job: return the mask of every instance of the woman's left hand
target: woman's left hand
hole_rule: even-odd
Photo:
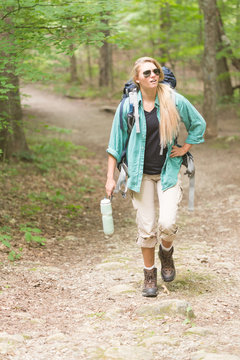
[[[188,152],[192,145],[190,144],[185,143],[182,147],[174,146],[173,145],[172,150],[170,156],[171,157],[179,157],[184,155]]]

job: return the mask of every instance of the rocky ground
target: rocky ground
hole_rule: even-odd
[[[19,261],[11,263],[1,256],[0,291],[1,312],[0,335],[0,360],[63,360],[96,359],[113,360],[240,360],[240,283],[239,243],[240,227],[240,167],[239,163],[240,149],[239,139],[231,135],[239,135],[239,126],[235,117],[221,109],[220,120],[220,136],[226,136],[193,148],[196,165],[196,193],[195,210],[189,213],[187,206],[188,178],[183,176],[184,198],[179,212],[178,223],[180,228],[174,254],[178,277],[171,283],[166,285],[158,278],[159,294],[157,298],[145,298],[141,296],[143,275],[141,254],[135,244],[136,234],[134,215],[129,199],[123,200],[117,195],[113,200],[115,231],[113,237],[105,237],[102,231],[99,210],[99,201],[104,195],[104,181],[106,169],[106,157],[105,150],[112,116],[99,111],[100,104],[62,98],[31,88],[27,88],[33,97],[27,100],[30,107],[25,110],[25,115],[34,114],[42,121],[59,126],[74,129],[71,137],[74,142],[86,145],[97,154],[92,161],[99,163],[102,188],[92,199],[91,213],[86,213],[81,219],[81,225],[71,228],[60,240],[50,235],[45,248],[33,248]],[[156,263],[159,269],[159,261],[156,253]],[[225,121],[227,114],[230,122]]]

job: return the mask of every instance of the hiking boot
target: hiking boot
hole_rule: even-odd
[[[154,268],[151,270],[144,269],[144,286],[142,291],[142,295],[146,297],[156,297],[158,292],[157,285],[157,268]]]
[[[161,276],[164,282],[170,282],[174,280],[176,273],[174,263],[172,256],[173,254],[174,248],[172,247],[170,251],[167,251],[163,250],[161,245],[160,244],[158,255],[161,262]]]

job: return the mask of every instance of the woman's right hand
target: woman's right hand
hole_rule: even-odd
[[[114,179],[112,178],[109,179],[108,178],[105,186],[107,196],[110,197],[112,196],[113,192],[116,187],[116,183]]]

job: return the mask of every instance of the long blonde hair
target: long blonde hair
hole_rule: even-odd
[[[157,91],[160,105],[160,123],[159,127],[160,135],[160,141],[161,145],[165,147],[167,144],[172,142],[174,138],[178,135],[179,127],[179,123],[180,117],[175,105],[173,90],[167,85],[159,83],[157,87]],[[159,80],[161,82],[164,78],[164,74],[162,69],[158,61],[150,57],[142,57],[137,59],[135,63],[134,67],[132,71],[132,76],[133,80],[140,90],[139,84],[136,81],[137,76],[138,78],[139,69],[142,63],[149,62],[153,63],[160,71]]]

